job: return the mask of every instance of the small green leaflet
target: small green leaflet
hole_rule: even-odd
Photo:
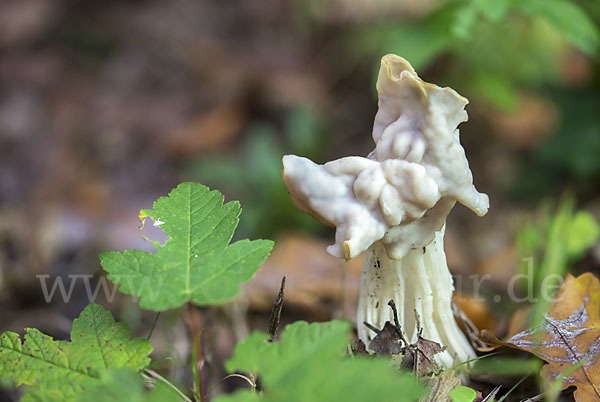
[[[470,388],[461,385],[452,390],[449,394],[453,402],[473,402],[477,396],[476,391]]]
[[[140,297],[139,305],[144,308],[157,311],[178,307],[189,301],[199,305],[209,305],[224,302],[237,295],[241,284],[251,279],[268,256],[273,244],[271,240],[241,240],[229,245],[241,213],[240,204],[236,201],[223,204],[223,194],[198,183],[182,183],[167,196],[159,198],[153,205],[153,210],[142,210],[139,215],[142,222],[148,217],[153,218],[155,226],[160,226],[169,237],[164,245],[154,242],[157,253],[149,253],[138,250],[126,250],[122,252],[107,252],[100,255],[101,266],[109,273],[108,279],[120,285],[120,291]]]
[[[122,368],[115,370],[111,370],[103,373],[99,381],[94,381],[94,383],[86,384],[86,392],[79,396],[78,402],[86,402],[90,401],[99,402],[179,402],[182,400],[178,393],[161,382],[156,382],[151,390],[144,390],[143,379],[138,372],[128,369]]]
[[[110,313],[97,304],[89,304],[73,323],[71,334],[71,341],[57,341],[35,329],[27,328],[23,344],[19,335],[13,332],[4,332],[0,339],[0,377],[11,378],[17,386],[26,385],[29,390],[23,400],[49,400],[72,401],[84,390],[83,381],[98,379],[104,371],[123,367],[139,370],[147,365],[150,361],[149,355],[153,348],[149,342],[143,339],[131,339],[126,323],[116,323]]]
[[[271,401],[275,402],[282,401],[292,402],[309,401],[368,401],[389,402],[417,401],[425,392],[425,387],[418,383],[412,375],[399,373],[394,369],[389,361],[375,358],[343,357],[349,342],[350,323],[341,321],[309,324],[301,321],[287,326],[281,337],[281,341],[274,343],[268,342],[269,335],[263,332],[255,332],[236,346],[233,357],[225,364],[229,371],[239,370],[258,374],[265,391],[259,394],[246,390],[217,398],[216,402]]]

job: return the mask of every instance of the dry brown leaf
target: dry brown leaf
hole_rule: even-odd
[[[532,149],[549,135],[555,127],[558,121],[558,113],[555,105],[545,98],[529,93],[523,93],[519,96],[518,105],[514,112],[509,113],[505,113],[489,108],[484,111],[484,116],[486,116],[490,122],[491,126],[495,128],[494,134],[501,138],[503,142],[512,146],[518,149]]]
[[[160,137],[161,144],[166,153],[175,157],[188,157],[196,155],[200,152],[214,151],[221,148],[230,143],[243,126],[245,122],[245,117],[237,105],[225,105],[223,106],[218,106],[202,114],[182,128],[172,131],[168,135]]]
[[[513,313],[509,323],[508,328],[506,332],[506,337],[511,337],[527,329],[529,325],[529,318],[534,310],[533,306],[527,306],[527,307],[519,309]]]
[[[494,347],[490,347],[479,338],[480,333],[482,328],[492,328],[490,327],[478,327],[467,314],[463,311],[458,303],[456,303],[456,299],[453,297],[453,311],[454,317],[463,333],[464,333],[474,349],[479,352],[488,352],[496,348]]]
[[[313,238],[298,234],[287,234],[276,240],[276,245],[271,254],[254,279],[243,286],[244,292],[244,299],[249,301],[251,308],[257,310],[268,311],[272,308],[273,297],[279,290],[282,276],[286,276],[286,287],[285,292],[286,308],[300,308],[311,313],[313,319],[322,320],[329,320],[334,312],[343,317],[352,317],[356,315],[363,257],[358,257],[347,263],[331,256],[326,252],[327,243]],[[344,311],[337,311],[343,305]]]
[[[369,349],[377,354],[382,355],[398,356],[397,360],[403,368],[411,370],[422,376],[426,376],[435,373],[439,373],[441,368],[435,361],[435,355],[444,351],[446,347],[441,345],[437,342],[426,339],[422,336],[422,328],[420,325],[420,317],[415,309],[416,326],[418,330],[417,335],[417,341],[412,344],[406,339],[399,324],[396,306],[391,299],[388,304],[393,311],[394,317],[394,325],[387,321],[382,329],[379,329],[366,322],[362,323],[377,334],[369,344]]]
[[[388,321],[385,323],[384,328],[369,342],[369,349],[380,355],[396,355],[402,353],[403,349],[402,344],[402,338],[396,327]]]
[[[464,312],[474,325],[479,329],[493,329],[497,328],[498,320],[482,299],[464,293],[456,292],[453,297],[453,302],[457,304],[461,311]]]
[[[600,281],[590,272],[577,277],[568,274],[556,296],[556,300],[542,325],[519,333],[504,341],[499,341],[490,331],[482,331],[480,337],[487,343],[497,346],[506,346],[530,352],[548,363],[542,368],[542,374],[550,381],[554,381],[569,368],[573,371],[566,375],[563,384],[563,389],[572,386],[577,388],[574,395],[577,402],[600,402]]]
[[[409,345],[403,350],[403,356],[400,364],[405,368],[414,370],[418,374],[423,376],[438,372],[440,371],[440,367],[435,361],[435,355],[444,351],[446,347],[441,345],[437,342],[426,339],[421,336],[421,332],[419,332],[417,341],[415,344]]]

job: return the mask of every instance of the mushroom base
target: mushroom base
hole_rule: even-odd
[[[466,361],[475,357],[475,352],[457,324],[452,311],[452,296],[454,289],[453,280],[448,268],[443,244],[444,230],[437,232],[432,242],[424,248],[411,250],[401,259],[395,260],[389,258],[383,245],[378,242],[373,244],[367,252],[363,268],[357,318],[358,336],[367,345],[376,334],[369,330],[362,322],[366,322],[382,329],[386,321],[394,322],[393,313],[388,303],[391,299],[396,304],[399,322],[404,335],[409,342],[413,343],[417,341],[417,330],[415,311],[419,316],[423,337],[446,346],[446,350],[436,355],[436,362],[444,367],[450,367],[455,364]]]

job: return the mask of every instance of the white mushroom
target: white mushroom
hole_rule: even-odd
[[[367,250],[363,271],[357,319],[359,337],[367,346],[374,335],[361,323],[366,322],[380,328],[388,321],[394,322],[387,302],[392,299],[398,308],[399,321],[406,338],[412,343],[418,338],[414,310],[419,314],[424,337],[446,346],[446,351],[435,356],[439,364],[447,367],[474,357],[474,351],[454,320],[452,308],[453,281],[447,266],[443,243],[445,221],[456,200],[481,216],[485,214],[489,206],[488,197],[475,189],[465,153],[459,141],[458,125],[468,119],[464,108],[468,101],[450,88],[442,88],[422,81],[408,62],[397,55],[386,55],[382,59],[377,85],[379,96],[379,109],[375,117],[373,133],[376,148],[366,157],[349,156],[319,166],[308,159],[292,155],[283,156],[283,177],[295,206],[325,224],[336,226],[335,243],[327,249],[334,257],[350,259]]]

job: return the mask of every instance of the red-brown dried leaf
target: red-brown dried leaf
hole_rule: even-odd
[[[482,331],[480,337],[487,343],[497,346],[506,346],[530,352],[548,363],[542,368],[542,373],[548,380],[553,381],[566,371],[585,359],[585,363],[564,377],[563,389],[572,386],[577,387],[574,396],[577,402],[600,402],[600,281],[590,272],[577,277],[569,274],[557,294],[556,299],[543,325],[516,334],[505,341],[501,341],[488,331]]]

